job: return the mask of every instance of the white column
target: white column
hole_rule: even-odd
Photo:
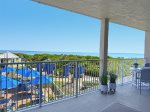
[[[145,45],[144,58],[146,59],[146,63],[150,63],[150,32],[145,32]]]
[[[100,64],[100,75],[101,75],[107,71],[107,63],[108,49],[108,39],[109,25],[109,19],[107,18],[105,18],[101,20],[101,27],[100,42],[100,61],[101,59]]]

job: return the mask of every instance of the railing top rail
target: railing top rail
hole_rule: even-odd
[[[101,61],[99,60],[57,60],[55,61],[41,61],[27,62],[23,62],[9,63],[0,63],[0,65],[7,65],[20,64],[34,64],[47,63],[53,63],[66,62],[80,62],[93,61],[93,62],[96,61]]]
[[[112,59],[108,59],[108,61],[111,60],[130,60],[141,59],[145,60],[147,58],[110,58]]]
[[[0,63],[0,65],[7,65],[20,64],[34,64],[47,63],[53,63],[66,62],[80,62],[93,61],[93,62],[96,61],[101,61],[102,59],[101,60],[95,59],[92,60],[92,59],[88,60],[60,60],[46,61],[41,61],[27,62],[22,62],[8,63]],[[116,58],[110,58],[112,59],[108,59],[108,61],[115,60],[128,60],[141,59],[147,59],[145,58],[130,58],[126,59]]]

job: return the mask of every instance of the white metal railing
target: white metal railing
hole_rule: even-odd
[[[137,58],[135,59],[109,59],[108,62],[108,72],[112,71],[113,72],[117,74],[118,75],[118,79],[117,83],[120,84],[124,85],[122,84],[130,82],[132,81],[132,73],[131,68],[133,65],[133,63],[137,62],[139,65],[139,67],[143,67],[146,61],[146,59],[142,58]]]
[[[73,61],[60,61],[40,62],[36,62],[14,63],[10,63],[0,64],[0,93],[1,91],[0,98],[0,108],[3,108],[8,111],[19,111],[23,109],[35,107],[33,106],[41,106],[49,103],[54,102],[65,99],[65,98],[78,97],[78,95],[84,94],[90,91],[94,91],[99,89],[99,82],[100,67],[102,67],[100,64],[100,60],[77,60]],[[122,85],[125,83],[132,81],[132,75],[130,69],[134,62],[138,62],[140,67],[144,66],[145,60],[146,59],[108,59],[108,61],[107,68],[108,72],[113,72],[117,74],[118,76],[117,84],[121,84]]]

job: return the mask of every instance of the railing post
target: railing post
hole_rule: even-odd
[[[122,59],[122,67],[121,80],[121,85],[125,84],[124,83],[124,61]]]
[[[8,66],[7,64],[6,66],[6,100],[8,97],[8,87],[7,83],[8,79],[8,70],[7,72],[8,68],[7,70]],[[8,101],[6,104],[6,112],[7,110]],[[8,65],[8,62],[7,63]]]
[[[76,74],[75,73],[76,81],[76,99],[78,96],[78,62],[76,62],[76,67],[75,72]]]
[[[2,79],[0,74],[0,99],[2,96]],[[1,75],[1,71],[0,69],[0,73]],[[1,66],[0,68],[1,70]]]
[[[39,95],[39,107],[43,106],[42,105],[42,63],[39,63],[40,69],[40,86],[39,90],[40,88]]]

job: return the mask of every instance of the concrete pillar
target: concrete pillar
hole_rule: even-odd
[[[103,19],[101,19],[101,27],[100,42],[100,61],[101,59],[100,64],[100,75],[102,75],[102,74],[107,72],[107,63],[108,49],[108,39],[109,25],[109,19],[107,18]]]
[[[144,58],[146,59],[146,63],[150,63],[150,32],[145,32],[145,45]]]

